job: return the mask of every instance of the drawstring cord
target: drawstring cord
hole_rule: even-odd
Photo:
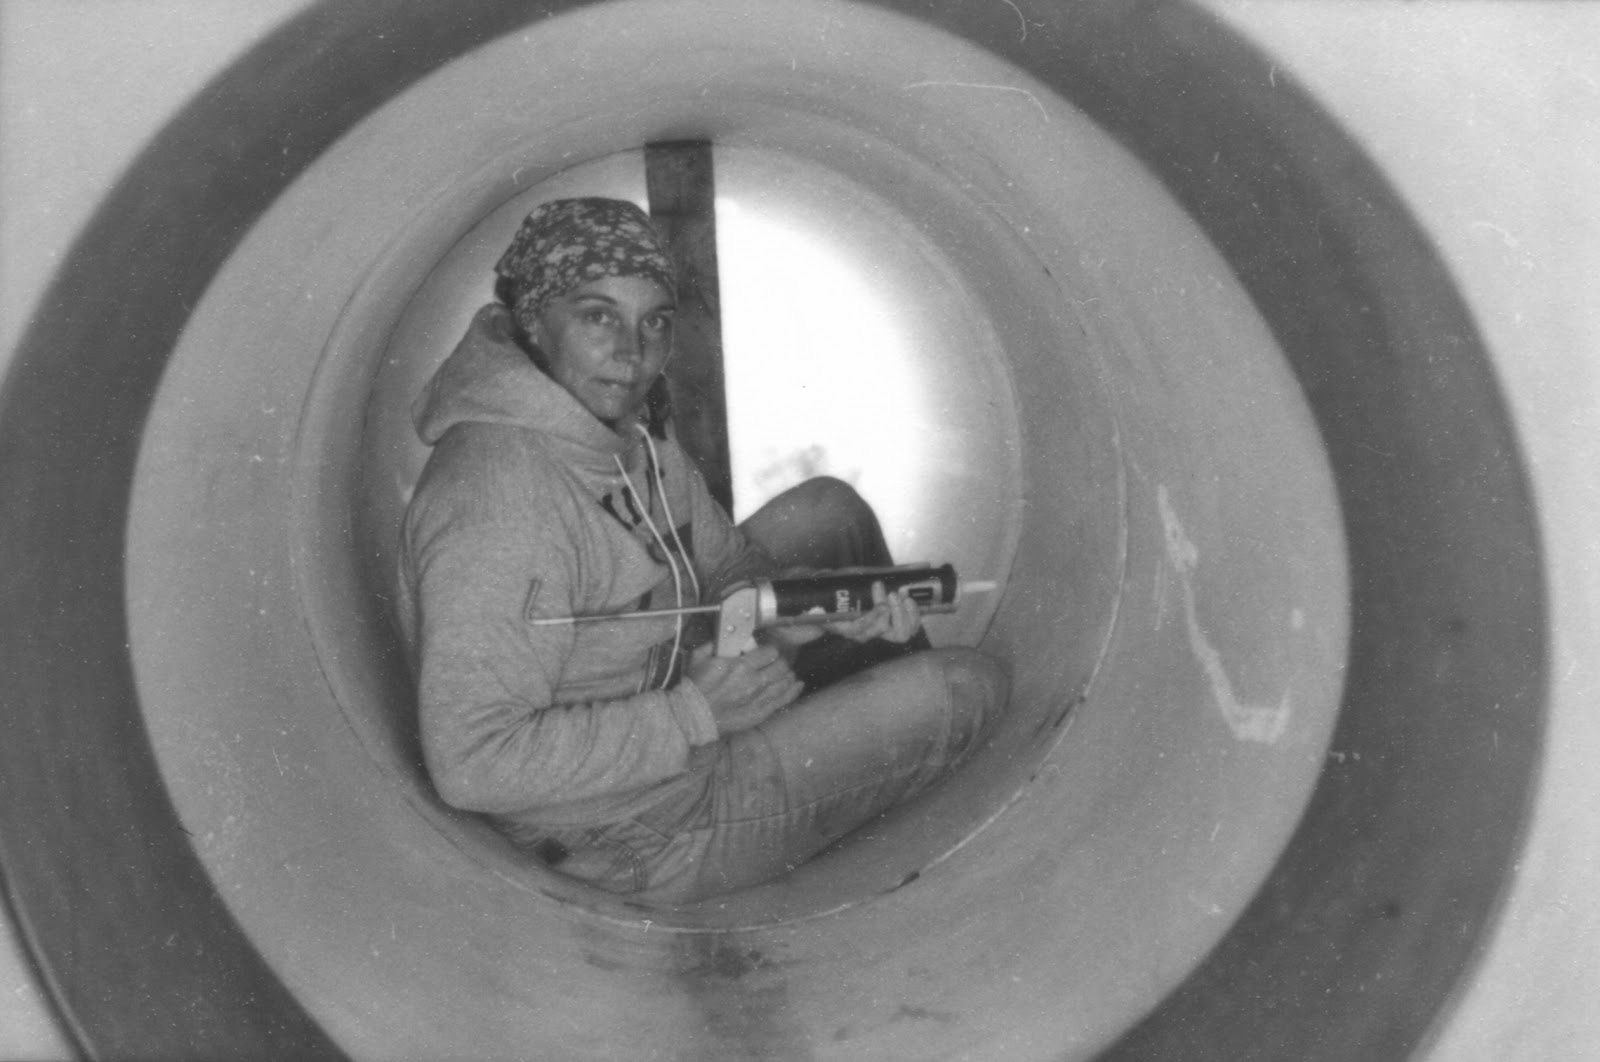
[[[659,456],[652,438],[643,425],[635,425],[644,439],[650,456],[650,463],[669,529],[679,553],[685,559],[685,566],[694,591],[694,603],[699,604],[702,597],[702,591],[692,561],[679,536],[675,517],[671,509],[660,468]]]
[[[639,508],[652,537],[666,558],[673,581],[677,606],[681,608],[684,604],[682,576],[672,551],[650,515],[649,499],[641,496],[631,480],[619,455],[613,454],[613,460],[628,490],[642,502]],[[680,554],[684,557],[685,568],[694,589],[695,603],[699,602],[700,586],[691,561],[684,549],[676,529],[659,467],[659,459],[653,442],[642,425],[637,425],[647,444],[656,494],[660,497],[671,534]],[[684,631],[684,617],[680,615],[675,618],[675,635],[670,660],[675,663],[681,650]],[[670,663],[659,688],[664,688],[671,678],[673,669]]]

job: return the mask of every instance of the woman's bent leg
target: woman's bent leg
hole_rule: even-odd
[[[894,563],[873,508],[846,482],[826,476],[809,479],[777,495],[740,524],[741,529],[785,568],[802,567],[824,570],[852,566],[886,566]]]
[[[737,734],[722,743],[705,788],[691,808],[659,809],[634,821],[661,836],[665,846],[648,857],[648,883],[639,898],[671,902],[695,900],[753,885],[787,872],[858,827],[929,786],[972,751],[984,726],[1005,703],[1009,685],[1001,665],[974,649],[954,648],[914,654],[859,673],[800,701],[756,729]]]

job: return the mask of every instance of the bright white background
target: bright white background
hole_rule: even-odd
[[[1556,641],[1552,670],[1555,708],[1530,845],[1513,885],[1501,930],[1428,1057],[1438,1062],[1600,1058],[1600,836],[1600,716],[1592,711],[1600,679],[1600,366],[1600,6],[1535,0],[1418,0],[1406,4],[1348,0],[1214,0],[1207,5],[1280,58],[1283,74],[1297,78],[1364,142],[1440,245],[1497,360],[1522,437],[1545,523]],[[75,233],[135,152],[191,94],[301,0],[3,0],[0,4],[0,365],[7,364],[23,327]],[[10,925],[0,920],[0,1059],[43,1059],[69,1056],[19,956]]]

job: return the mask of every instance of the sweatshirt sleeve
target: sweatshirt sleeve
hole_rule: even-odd
[[[692,747],[716,740],[716,726],[705,698],[691,682],[613,700],[556,706],[554,695],[575,636],[571,627],[531,625],[534,614],[571,614],[576,573],[573,546],[537,520],[507,520],[502,512],[483,517],[457,509],[421,520],[407,546],[416,587],[420,729],[426,764],[440,796],[456,808],[504,814],[634,790],[687,770]]]

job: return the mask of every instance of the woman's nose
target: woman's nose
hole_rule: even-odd
[[[636,328],[623,328],[617,330],[614,346],[614,355],[621,359],[631,361],[643,361],[645,347]]]

